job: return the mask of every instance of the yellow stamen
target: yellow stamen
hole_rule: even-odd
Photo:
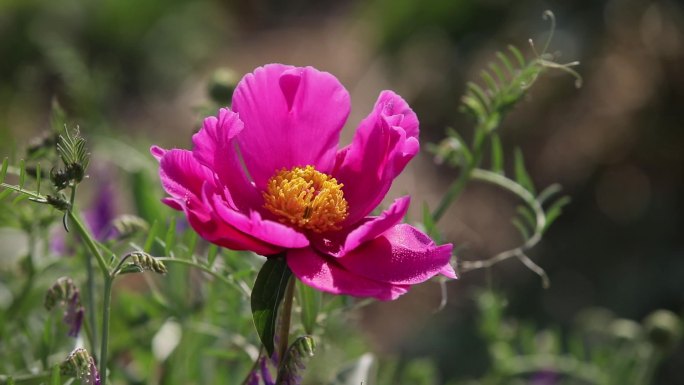
[[[295,167],[290,170],[282,169],[269,179],[266,191],[263,192],[264,202],[264,207],[279,217],[281,222],[291,224],[300,228],[309,230],[319,233],[341,229],[337,224],[344,220],[348,214],[348,206],[342,190],[343,184],[338,183],[335,178],[317,171],[312,165],[303,168]]]

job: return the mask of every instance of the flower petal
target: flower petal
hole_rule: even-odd
[[[281,248],[265,243],[253,237],[243,233],[221,221],[216,219],[211,206],[205,203],[203,190],[216,189],[213,173],[198,162],[190,151],[174,149],[164,152],[160,161],[160,175],[163,187],[171,197],[163,199],[164,203],[177,210],[184,211],[191,226],[198,234],[208,241],[218,245],[236,250],[250,250],[267,255],[279,252]]]
[[[304,283],[319,290],[335,294],[342,294],[360,297],[374,297],[380,300],[392,300],[407,292],[409,287],[405,285],[398,285],[377,281],[359,276],[348,271],[336,263],[334,259],[322,255],[310,248],[303,248],[288,251],[286,258],[288,265],[294,274]]]
[[[371,219],[349,233],[345,241],[342,254],[350,252],[366,242],[376,238],[387,230],[401,221],[406,214],[410,203],[410,196],[405,196],[394,201],[392,205],[379,216]]]
[[[241,132],[244,126],[238,115],[226,108],[221,108],[217,117],[212,116],[205,119],[201,130],[193,136],[193,153],[199,162],[214,172],[221,184],[227,187],[231,194],[235,206],[244,212],[261,207],[263,200],[253,184],[249,180],[242,166],[236,147],[235,136]]]
[[[311,67],[300,68],[278,64],[271,64],[257,69],[252,73],[245,76],[238,85],[233,96],[233,110],[238,113],[245,126],[245,130],[237,137],[242,155],[253,180],[259,189],[263,189],[267,181],[277,170],[299,166],[313,165],[318,171],[329,173],[333,166],[340,132],[348,116],[350,109],[350,101],[348,92],[333,75],[319,71]]]
[[[440,273],[452,278],[456,276],[449,273],[448,267],[451,256],[452,244],[438,246],[426,235],[408,224],[399,224],[386,231],[379,237],[371,241],[335,260],[348,271],[376,281],[402,285],[410,285],[420,283]]]
[[[176,201],[182,206],[184,201],[192,199],[199,199],[202,192],[202,187],[206,181],[213,184],[214,176],[211,170],[199,164],[190,151],[177,149],[172,149],[164,152],[160,160],[160,176],[163,188]]]
[[[349,203],[350,211],[346,223],[352,224],[363,218],[373,210],[382,200],[391,186],[394,179],[419,150],[418,135],[418,121],[415,114],[401,97],[390,91],[382,91],[371,114],[362,121],[350,146],[339,151],[333,176],[344,185],[345,198]]]
[[[299,248],[309,246],[309,241],[305,235],[286,225],[273,221],[261,218],[260,214],[256,211],[250,211],[249,216],[231,209],[229,204],[217,194],[207,197],[215,212],[220,220],[242,232],[269,244],[283,248]]]

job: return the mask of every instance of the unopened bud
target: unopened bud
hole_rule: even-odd
[[[101,383],[99,373],[93,359],[85,349],[81,348],[77,348],[72,352],[60,366],[60,374],[67,376],[76,377],[85,384],[92,385],[100,385]]]
[[[55,306],[59,305],[65,307],[63,318],[63,322],[69,326],[69,330],[68,335],[72,337],[77,337],[80,331],[83,322],[84,310],[80,302],[80,293],[78,289],[71,278],[65,277],[60,277],[49,289],[46,294],[44,302],[45,307],[48,311],[52,310]]]
[[[159,274],[166,274],[167,270],[163,262],[160,261],[148,254],[142,251],[136,251],[129,254],[128,259],[128,263],[119,272],[123,274],[137,272],[141,272],[146,270],[155,272]]]
[[[651,342],[657,347],[663,350],[669,350],[675,347],[679,342],[682,336],[682,324],[680,318],[672,312],[667,310],[657,310],[649,315],[644,321],[644,326]]]
[[[232,70],[227,68],[220,68],[213,73],[208,86],[208,92],[212,100],[218,104],[223,106],[226,105],[230,105],[233,93],[239,80],[239,76]]]

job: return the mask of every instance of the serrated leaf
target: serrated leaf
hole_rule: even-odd
[[[526,63],[523,55],[520,50],[516,47],[512,45],[509,45],[508,48],[509,50],[518,61],[519,67],[525,67]]]
[[[257,276],[251,296],[251,306],[254,324],[260,339],[270,358],[273,354],[274,350],[274,339],[276,331],[276,324],[279,305],[282,301],[284,297],[288,283],[291,278],[292,274],[284,258],[280,257],[270,257],[263,265]]]
[[[489,106],[491,105],[491,101],[484,90],[477,84],[473,82],[468,82],[467,85],[468,90],[478,99],[479,99],[484,107],[488,110],[489,110]]]
[[[556,194],[561,191],[562,188],[560,184],[553,184],[547,187],[538,195],[537,200],[540,204],[544,204],[547,200]]]
[[[481,76],[488,88],[490,94],[493,95],[493,98],[496,99],[496,97],[500,92],[500,87],[498,84],[488,71],[484,70],[481,71]]]
[[[533,183],[525,167],[524,158],[522,152],[519,148],[515,148],[515,176],[516,180],[519,184],[530,192],[534,195],[536,195],[535,188]]]
[[[495,74],[498,80],[502,87],[504,87],[506,83],[506,79],[501,68],[495,63],[497,62],[490,62],[489,65],[490,70]]]
[[[464,95],[462,98],[462,102],[465,107],[470,111],[472,115],[478,118],[482,116],[486,116],[487,112],[487,109],[479,98],[469,95]]]
[[[308,334],[312,334],[316,326],[318,314],[321,308],[322,296],[321,292],[311,287],[300,282],[297,282],[298,292],[299,296],[298,297],[301,308],[301,321],[305,331]]]
[[[491,142],[491,167],[492,171],[500,174],[504,174],[503,169],[503,153],[501,141],[497,134],[493,133],[490,138]]]
[[[517,74],[515,70],[508,59],[506,55],[501,52],[497,52],[496,55],[498,59],[499,59],[506,69],[511,77],[513,77]]]

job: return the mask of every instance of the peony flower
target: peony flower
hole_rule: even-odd
[[[409,287],[439,274],[455,279],[454,269],[449,265],[452,248],[450,244],[438,246],[426,235],[414,227],[401,222],[409,207],[409,196],[396,199],[380,216],[369,216],[385,197],[394,179],[419,150],[417,117],[404,100],[392,91],[383,91],[370,114],[361,122],[350,145],[338,149],[339,136],[350,111],[350,95],[334,76],[311,67],[302,68],[271,63],[242,78],[234,92],[231,109],[222,108],[216,117],[205,118],[201,131],[193,135],[193,150],[151,148],[151,153],[159,160],[162,185],[169,196],[162,201],[176,210],[183,211],[194,230],[208,241],[230,249],[247,250],[266,256],[283,255],[292,273],[305,284],[326,292],[386,300],[395,299],[406,292]]]

